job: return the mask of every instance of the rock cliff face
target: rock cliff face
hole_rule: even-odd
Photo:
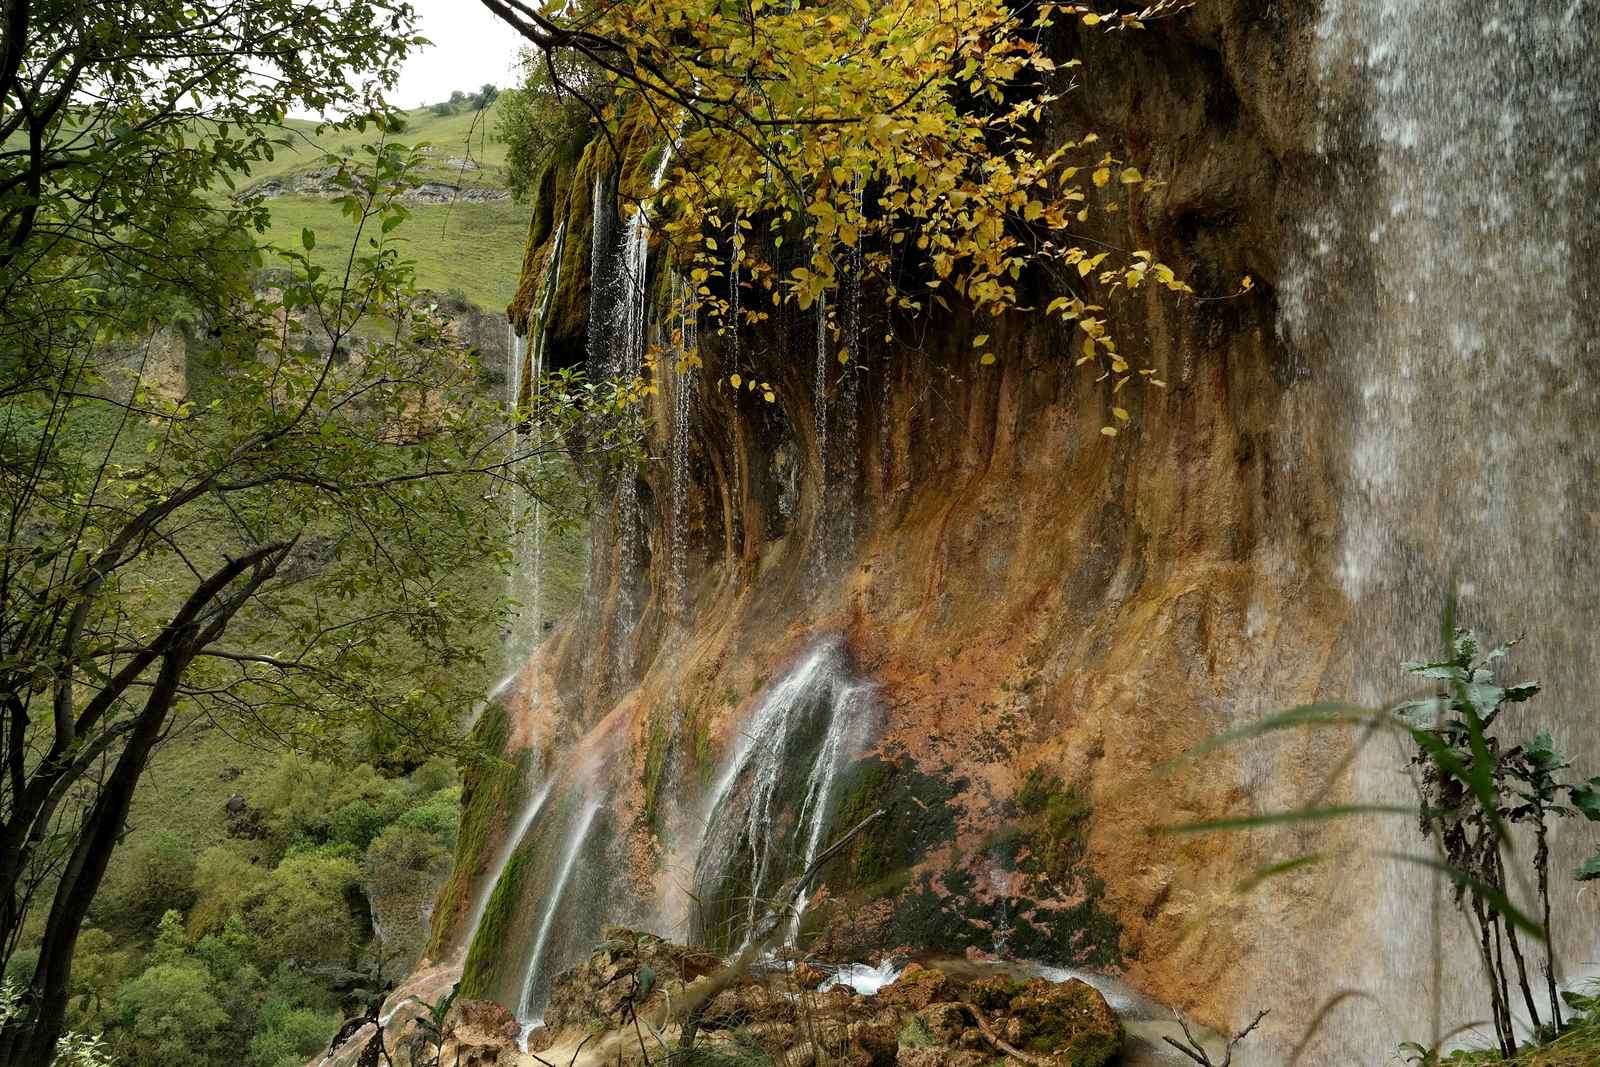
[[[1253,0],[1217,1],[1140,34],[1112,38],[1063,29],[1055,54],[1085,58],[1084,85],[1061,100],[1052,136],[1095,128],[1116,153],[1167,184],[1125,202],[1120,229],[1094,235],[1121,248],[1158,248],[1204,299],[1141,292],[1108,302],[1117,336],[1170,385],[1123,394],[1135,422],[1114,441],[1100,435],[1111,405],[1104,385],[1073,366],[1070,335],[1040,315],[976,322],[959,310],[930,322],[887,321],[871,286],[858,295],[862,342],[848,368],[826,359],[819,379],[815,321],[792,311],[734,341],[701,329],[704,368],[687,381],[664,367],[649,411],[648,460],[595,522],[587,602],[532,659],[508,697],[510,746],[607,788],[575,845],[597,825],[618,865],[585,894],[598,922],[648,920],[667,937],[704,922],[684,891],[704,865],[700,819],[724,819],[712,770],[730,767],[756,712],[822,637],[841,634],[850,674],[872,688],[872,727],[831,794],[831,836],[880,805],[890,814],[828,866],[803,920],[805,936],[856,954],[896,946],[977,951],[1120,970],[1140,990],[1222,1030],[1272,1007],[1257,1053],[1273,1063],[1369,951],[1371,898],[1314,872],[1283,877],[1250,894],[1233,891],[1251,872],[1312,847],[1297,831],[1188,836],[1158,831],[1171,823],[1298,805],[1337,747],[1300,734],[1190,764],[1177,759],[1198,742],[1276,708],[1349,692],[1365,665],[1338,567],[1343,453],[1324,389],[1307,387],[1307,355],[1328,337],[1294,348],[1279,335],[1279,293],[1296,224],[1330,178],[1322,131],[1345,97],[1318,82],[1317,11]],[[544,179],[514,320],[521,331],[544,331],[554,364],[594,359],[589,328],[593,247],[615,248],[621,225],[604,210],[619,183],[591,154]],[[518,998],[538,912],[565,881],[524,902],[523,930],[474,949],[467,982],[507,1003]],[[461,888],[438,911],[437,947],[459,943],[470,894]],[[1320,1063],[1364,1061],[1369,1045],[1319,1037]],[[731,372],[773,383],[775,405],[724,384]],[[805,793],[774,809],[774,833],[802,821]],[[971,342],[988,332],[999,362],[978,367]],[[559,270],[554,305],[538,315],[539,281]],[[485,854],[462,855],[463,886],[484,875]],[[671,251],[653,250],[650,284],[660,290]],[[1219,300],[1246,273],[1257,281],[1249,295]],[[638,190],[645,144],[620,184]],[[560,845],[529,846],[554,864]],[[1318,300],[1297,278],[1296,301]]]

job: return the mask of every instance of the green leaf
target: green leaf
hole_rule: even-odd
[[[1467,681],[1467,675],[1465,670],[1453,663],[1426,663],[1415,661],[1409,661],[1402,664],[1402,668],[1408,673],[1424,678],[1457,681]]]
[[[1338,702],[1321,702],[1296,707],[1215,736],[1186,753],[1181,759],[1192,759],[1227,746],[1235,742],[1286,729],[1311,728],[1354,725],[1374,721],[1374,711],[1360,706]]]
[[[314,249],[316,240],[314,231],[309,226],[302,229],[301,239],[304,247],[307,251]]]
[[[1355,815],[1375,814],[1417,816],[1417,807],[1401,805],[1351,804],[1304,808],[1254,815],[1158,826],[1157,831],[1167,833],[1196,833],[1257,828],[1261,827],[1304,822],[1315,822]]]
[[[1600,854],[1596,854],[1579,867],[1574,870],[1573,877],[1579,881],[1587,881],[1600,879]]]
[[[1590,821],[1600,821],[1600,777],[1590,779],[1586,785],[1569,787],[1571,803]]]

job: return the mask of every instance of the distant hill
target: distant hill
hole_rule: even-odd
[[[462,106],[443,116],[428,106],[406,113],[406,129],[393,140],[430,146],[429,161],[421,173],[426,183],[410,207],[415,216],[392,236],[407,243],[406,254],[416,262],[418,284],[428,289],[457,292],[485,310],[502,310],[514,296],[528,220],[528,208],[511,200],[505,173],[506,149],[492,138],[496,104],[481,110]],[[295,147],[278,151],[272,161],[257,165],[238,187],[267,194],[273,224],[261,240],[299,249],[301,228],[312,227],[319,235],[313,258],[331,269],[349,253],[351,227],[332,200],[321,193],[327,153],[349,154],[378,141],[378,131],[327,130],[318,136],[314,121],[291,119],[286,125]]]

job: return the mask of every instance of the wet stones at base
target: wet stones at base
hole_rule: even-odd
[[[713,995],[695,1019],[692,1062],[725,1067],[801,1066],[823,1062],[860,1067],[987,1067],[998,1062],[1021,1062],[1034,1067],[1107,1067],[1123,1048],[1124,1027],[1099,991],[1076,977],[1063,982],[995,976],[967,980],[935,967],[913,963],[874,995],[862,995],[845,986],[817,989],[836,967],[824,961],[807,960],[788,968],[747,975]],[[664,1041],[675,1055],[688,1054],[680,1018],[642,1050],[632,1031],[633,1013],[648,1019],[658,1010],[686,1003],[685,994],[697,980],[719,973],[723,963],[712,953],[624,929],[609,929],[588,960],[557,977],[543,1027],[529,1036],[528,1048],[536,1052],[573,1049],[579,1041],[604,1042],[605,1033],[628,1035],[606,1051],[608,1061],[638,1067],[667,1057]],[[521,1063],[515,1020],[503,1009],[473,1001],[458,1007],[455,1031],[462,1062],[480,1065]]]

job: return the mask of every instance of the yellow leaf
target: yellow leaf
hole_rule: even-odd
[[[1116,437],[1118,433],[1117,429],[1111,426],[1106,426],[1101,429],[1101,434],[1110,437]]]
[[[980,359],[980,364],[985,366],[993,364],[996,360],[996,357],[991,353],[985,352]]]
[[[1094,13],[1084,14],[1082,21],[1085,26],[1093,26],[1098,24],[1101,20],[1101,16]]]
[[[1110,175],[1110,171],[1108,167],[1100,167],[1094,171],[1092,176],[1095,187],[1103,187],[1108,183]]]
[[[741,387],[743,380],[741,375],[737,373],[730,375],[729,381],[733,388],[737,389]]]
[[[1130,418],[1129,414],[1125,409],[1115,406],[1112,410],[1114,417],[1121,422],[1127,422]]]
[[[1143,180],[1143,177],[1138,169],[1130,166],[1125,168],[1121,171],[1120,180],[1122,184],[1136,184]]]
[[[985,345],[990,339],[988,334],[983,334],[976,337],[973,342],[973,348],[979,348]]]
[[[771,403],[775,402],[775,395],[773,391],[768,391],[763,394],[766,402]]]

